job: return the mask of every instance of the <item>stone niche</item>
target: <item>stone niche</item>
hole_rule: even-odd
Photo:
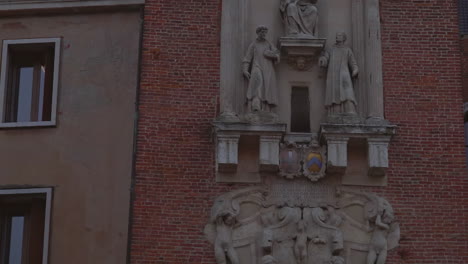
[[[221,113],[213,123],[216,144],[217,170],[217,182],[261,182],[261,175],[274,175],[290,179],[304,176],[315,182],[329,175],[340,178],[343,185],[359,185],[385,186],[387,182],[385,171],[388,167],[388,147],[397,128],[384,119],[379,4],[379,0],[237,0],[222,0],[220,101]],[[337,62],[346,61],[340,66]]]
[[[215,199],[208,223],[205,227],[205,236],[213,245],[217,263],[246,264],[344,264],[385,263],[387,252],[398,246],[400,235],[399,225],[395,218],[393,209],[387,200],[375,194],[358,191],[335,186],[314,184],[305,180],[292,181],[274,181],[262,186],[246,188],[223,194]]]

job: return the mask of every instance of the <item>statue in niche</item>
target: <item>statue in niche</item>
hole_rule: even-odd
[[[367,258],[367,264],[385,264],[387,255],[388,247],[387,238],[391,228],[391,224],[395,218],[394,215],[393,210],[389,203],[385,200],[377,197],[375,197],[373,202],[366,203],[367,218],[370,224],[373,228],[371,239],[369,247],[369,252]]]
[[[260,25],[256,30],[257,35],[257,39],[251,43],[243,60],[243,72],[244,76],[249,82],[246,96],[249,112],[271,112],[271,108],[275,107],[278,103],[278,92],[276,84],[276,79],[274,67],[274,63],[280,62],[280,52],[265,38],[269,28]]]
[[[359,70],[352,50],[344,45],[347,37],[343,31],[336,34],[336,43],[330,50],[325,52],[319,59],[319,64],[321,67],[328,68],[327,74],[326,87],[325,107],[327,108],[329,115],[346,114],[356,115],[356,101],[353,86],[353,78],[357,77]]]
[[[280,5],[280,10],[285,27],[285,31],[288,37],[301,38],[317,38],[317,31],[318,11],[315,5],[317,1],[315,0],[281,0]]]

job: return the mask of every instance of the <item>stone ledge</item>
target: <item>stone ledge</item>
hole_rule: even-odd
[[[215,121],[212,123],[217,133],[218,132],[239,132],[242,134],[256,134],[260,133],[275,134],[282,134],[286,132],[286,124],[254,124],[242,122],[223,122]]]
[[[121,8],[126,7],[135,7],[140,6],[145,4],[145,0],[8,0],[0,2],[0,14],[4,15],[6,14],[29,13],[33,13],[45,11],[61,10],[66,9],[74,9],[72,10],[91,8],[108,8],[117,7]]]

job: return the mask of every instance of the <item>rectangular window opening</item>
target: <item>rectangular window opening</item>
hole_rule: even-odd
[[[57,91],[58,67],[60,43],[60,39],[34,39],[30,40],[7,40],[3,42],[3,48],[2,69],[1,75],[2,79],[0,95],[2,105],[1,110],[1,117],[3,126],[10,124],[24,124],[39,125],[53,122],[55,125],[55,111]]]
[[[291,92],[291,132],[306,133],[310,133],[310,108],[309,91],[308,87],[303,87],[293,86]]]
[[[47,188],[31,189],[0,190],[0,263],[15,264],[42,264],[47,263],[48,237],[50,215],[51,189]]]

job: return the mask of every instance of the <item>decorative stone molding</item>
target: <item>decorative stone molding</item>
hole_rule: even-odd
[[[348,165],[347,152],[348,154],[348,141],[351,139],[364,139],[367,143],[368,162],[369,168],[368,172],[369,176],[385,176],[385,172],[388,167],[388,148],[391,137],[396,133],[396,126],[383,121],[377,122],[373,122],[376,120],[369,120],[365,122],[355,123],[323,123],[321,126],[321,139],[323,143],[327,144],[328,154],[328,166],[327,171],[333,173],[344,174]]]
[[[282,137],[281,135],[260,135],[260,171],[277,172],[279,167],[279,147]]]
[[[334,173],[343,174],[346,169],[348,164],[347,159],[347,146],[349,137],[343,136],[330,136],[326,136],[326,141],[328,153],[327,158],[328,156],[327,163],[328,164],[327,171],[330,173]]]
[[[10,12],[14,13],[19,12],[29,12],[48,11],[56,9],[64,9],[71,8],[75,9],[84,8],[115,7],[123,7],[140,6],[145,4],[145,0],[90,0],[86,1],[80,0],[11,0],[7,1],[0,1],[0,14],[4,14]]]
[[[242,136],[251,136],[258,137],[258,146],[247,146],[252,149],[252,154],[256,148],[258,151],[258,171],[254,172],[257,178],[254,182],[259,180],[259,172],[277,172],[279,165],[279,146],[286,129],[286,124],[255,124],[243,122],[229,122],[215,121],[213,123],[216,147],[216,169],[218,181],[229,182],[251,182],[250,180],[240,179],[237,177],[244,176],[237,169],[239,165],[239,143]],[[230,175],[225,177],[224,173],[230,173]]]
[[[234,172],[237,170],[238,158],[238,146],[240,135],[235,135],[219,133],[217,136],[217,165],[218,171],[225,172]]]
[[[270,263],[308,264],[321,263],[344,263],[351,264],[374,263],[378,257],[378,263],[385,264],[387,251],[397,247],[400,235],[399,225],[396,221],[393,209],[387,200],[372,193],[366,193],[337,187],[313,184],[306,181],[277,181],[268,186],[251,187],[226,193],[216,198],[212,208],[209,222],[205,227],[206,238],[213,244],[217,263],[222,264],[227,262],[239,264]]]
[[[303,71],[307,70],[313,66],[316,62],[315,58],[320,54],[324,47],[327,39],[319,38],[303,38],[283,37],[279,39],[279,43],[280,49],[282,53],[287,59],[290,66],[295,69],[299,71]]]
[[[369,171],[369,175],[374,176],[385,176],[385,172],[389,165],[388,162],[388,148],[390,140],[390,137],[377,137],[373,138],[367,138],[368,148],[368,157]]]

